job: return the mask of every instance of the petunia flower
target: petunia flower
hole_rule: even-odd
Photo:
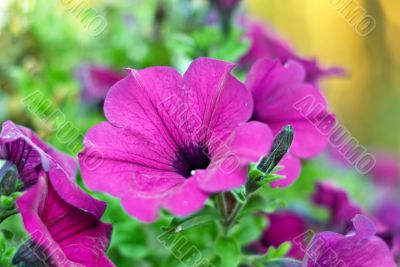
[[[13,264],[20,266],[57,266],[70,267],[83,266],[87,267],[108,266],[114,266],[105,254],[110,238],[112,227],[111,225],[102,223],[99,219],[99,215],[103,214],[104,210],[104,203],[95,200],[79,193],[68,181],[64,179],[62,171],[57,174],[58,184],[55,186],[53,182],[49,180],[46,173],[40,172],[37,183],[33,186],[22,196],[17,201],[17,206],[21,214],[26,229],[30,235],[30,239],[20,247],[13,259]],[[81,202],[91,201],[91,210],[84,210],[74,206],[76,201]]]
[[[286,186],[292,183],[299,174],[300,170],[300,159],[307,159],[317,155],[328,145],[328,134],[333,127],[335,122],[334,116],[327,111],[327,104],[321,92],[313,85],[305,82],[306,73],[302,65],[294,61],[289,61],[283,65],[280,61],[276,60],[260,59],[253,66],[249,72],[246,79],[246,84],[252,92],[254,100],[254,111],[251,119],[268,124],[275,135],[282,127],[289,124],[293,126],[294,130],[294,139],[289,153],[281,164],[288,167],[285,169],[287,178],[274,182],[272,186]]]
[[[164,208],[175,215],[184,216],[194,213],[202,208],[210,194],[232,189],[245,184],[249,162],[258,160],[269,151],[273,138],[271,131],[266,125],[256,122],[246,123],[252,114],[253,104],[251,94],[243,84],[231,75],[234,64],[207,58],[199,58],[193,62],[183,76],[170,67],[153,67],[141,70],[128,69],[128,75],[112,87],[105,101],[104,111],[108,121],[91,128],[85,137],[85,150],[78,155],[84,180],[90,189],[107,192],[123,200],[122,204],[129,214],[143,221],[150,222],[157,219],[160,208]]]
[[[81,84],[81,92],[82,100],[88,103],[101,103],[103,102],[110,87],[123,77],[123,75],[116,71],[112,69],[106,67],[95,65],[80,65],[76,70],[75,74]]]
[[[322,68],[319,64],[316,59],[309,59],[303,58],[298,55],[291,49],[287,43],[280,39],[269,29],[260,23],[254,23],[244,22],[245,26],[245,29],[249,29],[245,36],[251,41],[251,45],[248,51],[240,60],[240,65],[247,68],[256,62],[259,58],[278,59],[283,64],[290,60],[296,60],[302,65],[305,70],[305,82],[315,83],[320,79],[324,77],[335,76],[344,76],[345,74],[344,70],[338,67]]]
[[[398,196],[391,196],[390,193],[387,197],[375,206],[374,211],[374,215],[379,222],[385,227],[380,232],[379,230],[379,235],[387,239],[389,244],[392,249],[393,254],[400,260],[400,219],[398,215],[400,212],[400,202]]]
[[[386,243],[380,238],[376,236],[376,230],[374,224],[365,215],[358,215],[353,218],[353,223],[355,231],[347,235],[343,235],[332,232],[320,232],[314,236],[307,249],[303,264],[304,267],[331,266],[362,267],[374,267],[379,266],[392,267],[396,267],[393,257]]]
[[[19,178],[23,184],[25,189],[36,183],[40,169],[47,172],[53,167],[62,168],[68,177],[74,177],[76,172],[77,165],[75,160],[71,157],[57,150],[43,141],[29,129],[22,126],[17,125],[10,121],[5,121],[2,125],[2,129],[0,135],[0,159],[7,162],[3,165],[0,171],[2,174],[6,173],[8,168],[15,166],[18,172]]]
[[[352,203],[345,191],[341,189],[336,187],[328,182],[319,182],[316,186],[316,190],[312,197],[313,202],[318,205],[325,207],[329,210],[331,216],[331,220],[330,225],[336,229],[344,230],[349,224],[354,216],[362,213],[361,208],[356,205],[357,204]]]
[[[304,252],[301,245],[292,241],[307,231],[308,228],[306,220],[301,216],[293,212],[289,211],[280,211],[275,213],[267,215],[268,219],[268,226],[263,233],[261,238],[256,242],[249,246],[250,250],[255,251],[258,253],[266,253],[269,247],[273,246],[278,247],[283,243],[288,241],[292,242],[292,247],[289,252],[287,256],[298,259],[303,259],[304,255]]]
[[[394,155],[387,153],[380,152],[376,154],[376,165],[372,170],[370,174],[373,179],[377,183],[381,185],[394,186],[399,186],[400,182],[400,160]]]

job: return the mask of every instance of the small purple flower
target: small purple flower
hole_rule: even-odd
[[[210,0],[211,5],[218,11],[220,21],[224,34],[229,34],[231,27],[231,20],[235,10],[239,4],[241,0]],[[212,12],[210,12],[211,14],[212,16]]]
[[[260,58],[276,59],[280,60],[283,64],[290,60],[296,60],[302,65],[306,72],[305,77],[305,82],[315,83],[320,79],[324,77],[335,76],[344,76],[345,74],[344,70],[338,67],[324,68],[320,67],[316,59],[305,59],[297,55],[288,45],[288,44],[281,40],[272,32],[260,23],[251,23],[245,22],[246,26],[245,27],[250,29],[246,35],[251,41],[251,45],[249,51],[241,58],[240,63],[242,67],[249,67]]]
[[[400,215],[399,217],[400,211],[400,202],[398,196],[390,196],[390,195],[385,197],[387,198],[375,207],[374,214],[376,218],[382,226],[383,230],[379,231],[380,236],[385,238],[390,242],[388,242],[392,249],[393,254],[400,259]]]
[[[105,266],[114,266],[105,254],[110,238],[112,226],[101,222],[99,218],[104,212],[105,204],[88,197],[65,179],[64,172],[57,172],[52,174],[56,184],[47,178],[44,172],[40,173],[37,183],[33,186],[22,196],[17,200],[17,206],[21,214],[26,229],[29,233],[31,239],[22,245],[13,258],[13,263],[19,266],[63,266],[67,267],[80,266],[90,267]],[[90,210],[84,210],[75,206],[76,202],[82,203],[91,201]]]
[[[22,126],[17,125],[10,121],[7,121],[2,124],[2,130],[0,134],[0,159],[9,162],[4,164],[0,171],[2,173],[7,171],[6,169],[13,165],[18,169],[19,178],[26,188],[36,183],[38,176],[40,170],[49,171],[53,166],[60,168],[62,166],[68,177],[74,177],[76,172],[77,165],[75,160],[67,155],[60,152],[41,140],[40,138],[29,129]]]
[[[101,103],[105,98],[107,93],[113,84],[115,84],[118,80],[122,79],[123,75],[116,71],[102,66],[92,65],[83,65],[78,67],[76,71],[76,75],[79,80],[81,84],[81,92],[83,101],[90,103]]]
[[[349,198],[347,193],[343,190],[334,186],[328,182],[319,182],[316,186],[316,190],[312,196],[313,202],[321,206],[326,207],[330,211],[331,219],[331,225],[336,229],[344,230],[350,223],[352,218],[356,215],[362,213],[361,208],[351,202]]]
[[[242,0],[211,0],[211,2],[222,8],[226,10],[230,10],[235,8],[240,2]]]
[[[277,60],[260,59],[253,66],[249,72],[246,79],[246,84],[252,92],[254,100],[254,111],[252,117],[253,120],[260,121],[269,125],[275,135],[282,127],[289,124],[293,126],[294,130],[294,139],[289,153],[280,165],[288,167],[281,172],[286,172],[286,179],[279,180],[273,183],[274,186],[285,186],[291,184],[299,174],[300,170],[300,163],[299,159],[307,159],[317,155],[328,145],[328,133],[334,125],[335,120],[334,116],[327,111],[327,104],[321,92],[313,85],[305,82],[305,70],[300,64],[294,61],[289,61],[284,64]]]
[[[260,240],[250,246],[250,249],[255,251],[259,253],[265,253],[270,246],[279,247],[283,243],[287,241],[292,242],[292,247],[289,252],[288,256],[298,259],[302,259],[304,256],[304,252],[301,245],[292,241],[302,234],[307,231],[307,223],[304,218],[297,214],[293,212],[287,211],[281,211],[276,213],[267,215],[269,224],[267,228],[264,232]]]
[[[104,110],[108,121],[93,127],[85,136],[85,149],[79,156],[80,163],[84,180],[91,189],[107,192],[122,199],[122,204],[131,215],[143,221],[149,222],[157,219],[160,208],[165,208],[177,216],[184,216],[194,213],[202,208],[210,194],[235,188],[245,184],[249,162],[258,160],[269,151],[273,138],[271,131],[266,125],[256,122],[246,123],[252,114],[253,104],[251,94],[243,84],[230,74],[235,65],[226,62],[207,58],[200,58],[192,62],[183,77],[174,69],[167,67],[153,67],[141,70],[128,69],[128,75],[112,87],[105,101]],[[98,161],[96,168],[87,163]]]
[[[336,266],[345,267],[375,267],[379,266],[392,267],[396,267],[393,257],[386,243],[380,238],[376,236],[376,230],[374,224],[365,215],[357,215],[352,219],[355,231],[347,235],[343,235],[332,232],[321,232],[315,235],[309,245],[304,259],[303,266],[308,267]]]
[[[376,156],[376,164],[370,173],[375,182],[382,185],[393,186],[398,186],[400,183],[400,160],[394,155],[387,153],[377,153]]]

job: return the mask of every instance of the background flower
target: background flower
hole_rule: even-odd
[[[300,165],[299,158],[307,159],[317,155],[327,146],[329,130],[333,127],[333,124],[328,125],[328,128],[322,129],[321,125],[324,125],[324,121],[334,121],[334,116],[327,111],[327,105],[325,99],[320,91],[313,85],[305,82],[305,70],[300,64],[294,61],[289,61],[283,65],[278,60],[260,59],[253,65],[246,78],[246,84],[252,92],[254,100],[254,111],[251,119],[263,122],[269,125],[275,135],[282,127],[289,124],[293,126],[294,130],[294,140],[290,150],[290,154],[285,158],[292,161],[286,163],[284,158],[281,164],[286,167],[283,171],[289,173],[286,178],[272,184],[276,186],[283,186],[291,184],[300,173]]]
[[[88,103],[101,103],[103,102],[110,87],[123,77],[123,75],[112,69],[106,67],[94,65],[82,65],[77,68],[75,73],[81,84],[81,92],[82,100]]]
[[[306,59],[299,56],[291,49],[287,43],[278,38],[278,36],[265,26],[259,23],[253,23],[245,22],[245,29],[247,29],[246,37],[250,39],[251,45],[248,51],[240,60],[240,64],[245,67],[249,67],[259,59],[264,58],[272,59],[277,59],[283,64],[287,63],[290,60],[294,60],[299,62],[305,70],[305,82],[315,83],[323,77],[336,76],[344,76],[345,74],[344,70],[338,67],[322,68],[319,64],[316,59]]]
[[[376,231],[372,222],[366,217],[362,215],[358,215],[353,220],[355,231],[355,233],[345,236],[331,232],[322,232],[317,234],[311,242],[306,254],[303,265],[309,267],[324,265],[340,264],[351,267],[367,267],[380,266],[395,267],[396,265],[391,254],[389,249],[383,240],[375,236]]]

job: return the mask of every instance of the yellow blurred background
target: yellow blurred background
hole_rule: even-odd
[[[310,0],[304,1],[294,0],[245,0],[245,7],[257,18],[271,25],[282,37],[290,42],[297,52],[306,56],[317,56],[323,65],[342,65],[350,75],[347,79],[333,79],[324,83],[324,89],[329,99],[332,108],[336,113],[340,122],[363,144],[372,149],[384,149],[399,153],[400,149],[400,74],[399,70],[400,62],[400,1],[386,0]],[[348,3],[353,6],[360,5],[376,22],[376,27],[372,33],[365,37],[360,36],[342,13],[338,10],[339,2]]]

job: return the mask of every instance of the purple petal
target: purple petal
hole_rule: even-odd
[[[114,127],[110,123],[104,122],[90,129],[84,139],[85,147],[84,151],[79,154],[79,159],[82,175],[87,186],[94,190],[107,192],[117,197],[121,197],[132,191],[142,194],[148,194],[154,198],[154,195],[163,194],[172,188],[183,183],[184,178],[175,173],[171,163],[164,159],[161,153],[154,157],[146,156],[147,152],[151,153],[151,146],[147,151],[143,146],[143,155],[135,149],[137,146],[142,147],[139,140],[135,141],[136,136],[131,137],[127,131],[121,128]],[[167,155],[168,154],[164,154],[165,159]],[[141,142],[145,142],[144,138]]]
[[[200,129],[198,134],[198,138],[209,137],[209,133],[213,133],[213,138],[222,138],[230,133],[239,123],[246,122],[251,116],[253,109],[253,100],[251,94],[247,88],[233,76],[230,73],[235,65],[227,62],[205,58],[199,58],[192,63],[184,75],[184,89],[189,91],[188,96],[188,104],[195,113],[194,116],[201,120],[201,125],[197,125]]]
[[[74,176],[76,172],[76,167],[77,167],[75,159],[57,150],[53,147],[43,141],[29,129],[15,124],[10,121],[5,121],[2,126],[2,130],[0,136],[0,158],[3,159],[8,160],[17,166],[20,178],[28,187],[36,182],[38,175],[38,165],[42,170],[47,171],[56,166],[63,169],[69,176]]]
[[[157,196],[153,198],[150,196],[143,196],[132,194],[126,194],[122,199],[122,204],[127,213],[141,221],[148,223],[153,222],[157,220],[159,216],[159,211],[161,204],[162,199]]]
[[[281,211],[276,213],[268,215],[269,224],[263,234],[261,238],[257,243],[259,243],[258,252],[264,253],[268,250],[270,246],[279,247],[283,243],[287,241],[292,242],[292,247],[289,252],[288,256],[298,259],[302,259],[305,253],[302,248],[306,244],[298,244],[293,240],[297,240],[298,237],[303,235],[307,230],[307,225],[305,220],[300,216],[295,213],[288,211]]]
[[[221,157],[215,161],[212,167],[204,171],[206,173],[199,182],[202,189],[208,192],[216,192],[228,190],[243,185],[246,181],[248,169],[248,164],[251,162],[257,162],[268,153],[272,143],[273,137],[270,129],[267,125],[257,122],[250,122],[241,125],[235,130],[229,138],[230,142],[223,144],[223,148],[219,148],[220,151],[225,150]]]
[[[105,252],[108,246],[112,227],[99,221],[98,218],[86,212],[71,205],[67,202],[57,193],[52,184],[47,181],[45,176],[41,175],[38,179],[37,184],[31,188],[21,197],[17,201],[17,205],[22,217],[26,229],[30,234],[35,244],[43,249],[46,256],[50,257],[53,264],[59,266],[85,266],[89,267],[100,266],[114,266],[110,260],[106,257]]]
[[[347,194],[343,189],[337,188],[331,184],[327,182],[318,182],[316,188],[316,190],[312,198],[315,203],[324,207],[328,208],[330,212],[332,220],[331,224],[339,229],[344,228],[349,224],[351,219],[357,214],[363,213],[362,212],[361,208],[351,202]]]
[[[114,70],[105,67],[93,65],[83,65],[78,67],[76,71],[76,75],[81,83],[82,98],[85,102],[92,103],[100,102],[104,100],[111,86],[124,77],[122,75]]]
[[[400,183],[400,163],[399,159],[395,155],[388,153],[384,153],[380,152],[375,154],[376,158],[376,163],[375,167],[371,170],[371,175],[375,182],[378,184],[390,186],[398,186]]]
[[[253,94],[255,106],[254,107],[253,119],[261,121],[268,124],[275,135],[285,126],[289,124],[293,126],[294,130],[294,140],[291,149],[291,153],[296,156],[303,158],[309,158],[315,156],[325,148],[328,143],[328,134],[334,125],[327,125],[327,120],[335,121],[333,116],[327,112],[326,102],[320,91],[315,87],[309,84],[303,82],[304,75],[304,71],[298,63],[290,61],[284,67],[277,61],[272,61],[265,59],[257,61],[247,75],[246,83]]]
[[[271,181],[271,186],[272,188],[281,187],[285,187],[289,186],[294,183],[299,176],[301,171],[301,161],[297,158],[292,156],[290,153],[286,154],[278,165],[279,166],[283,167],[283,169],[275,173],[279,175],[285,176],[286,177],[275,181]]]
[[[181,185],[175,188],[173,194],[172,192],[165,202],[164,207],[172,213],[181,216],[186,216],[194,213],[200,210],[204,207],[205,203],[209,196],[200,189],[197,180],[196,173],[192,178],[187,180]]]
[[[240,64],[244,67],[248,67],[261,58],[278,59],[283,64],[290,60],[295,60],[299,62],[306,72],[305,79],[306,82],[315,83],[322,78],[333,76],[345,76],[346,74],[342,68],[338,67],[322,68],[315,59],[308,59],[298,56],[289,46],[286,42],[278,38],[275,33],[274,33],[259,23],[252,23],[249,25],[245,25],[246,28],[250,29],[246,35],[251,41],[251,45],[249,51],[244,55],[240,61]]]
[[[380,266],[395,267],[396,265],[389,249],[383,240],[373,235],[374,231],[373,223],[366,217],[362,215],[359,215],[354,218],[354,224],[356,229],[356,233],[351,235],[345,236],[330,232],[322,232],[317,234],[312,240],[308,249],[303,263],[305,267],[330,266],[364,267],[375,267]]]

